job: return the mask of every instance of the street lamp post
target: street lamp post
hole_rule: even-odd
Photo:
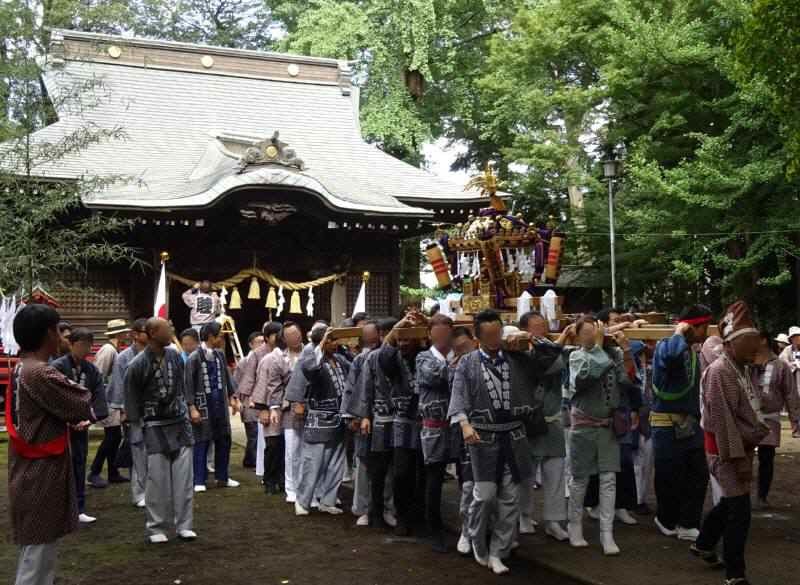
[[[610,249],[611,285],[611,306],[616,308],[617,304],[616,269],[615,244],[615,231],[614,210],[613,191],[614,181],[618,173],[620,161],[615,158],[613,150],[608,160],[603,161],[603,168],[604,176],[608,182],[608,194]]]

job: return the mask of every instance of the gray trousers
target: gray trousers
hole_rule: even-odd
[[[474,482],[470,481],[464,481],[461,486],[461,490],[459,506],[459,510],[462,523],[462,534],[468,537],[469,535],[469,511],[473,500]]]
[[[192,501],[193,497],[193,447],[182,447],[174,457],[163,454],[149,454],[147,460],[148,468],[145,499],[147,516],[146,529],[148,535],[164,534],[169,526],[174,522],[177,531],[192,529],[193,517]]]
[[[354,490],[353,501],[351,511],[356,516],[361,516],[369,512],[370,496],[370,484],[366,462],[362,461],[362,457],[357,457],[356,471],[354,482]],[[384,510],[389,512],[395,514],[393,495],[393,472],[391,464],[387,471],[384,490]]]
[[[315,494],[320,499],[320,506],[336,507],[338,490],[341,484],[344,470],[345,455],[344,444],[342,440],[334,440],[324,443],[310,443],[303,441],[297,496],[297,502],[304,508],[309,509]]]
[[[135,505],[145,498],[145,494],[147,474],[147,455],[144,443],[142,438],[142,442],[131,443],[132,466],[131,471],[131,493],[133,504]],[[137,434],[141,437],[141,426]],[[134,435],[133,425],[132,425],[131,435]]]
[[[567,504],[564,496],[565,488],[564,476],[565,458],[559,457],[534,457],[534,468],[541,465],[542,487],[544,509],[543,514],[543,521],[548,522],[552,521],[559,522],[567,520]],[[532,480],[520,484],[520,490],[519,499],[522,519],[533,519]]]
[[[500,485],[494,482],[475,482],[473,490],[473,500],[470,505],[469,512],[469,535],[478,556],[483,557],[489,556],[501,558],[505,558],[510,552],[519,521],[519,503],[518,484],[513,481],[510,469],[506,465]],[[486,548],[487,537],[491,525],[491,538],[488,552]]]
[[[51,543],[34,545],[24,545],[19,547],[15,585],[53,585],[55,577],[55,571],[57,555],[56,541]]]

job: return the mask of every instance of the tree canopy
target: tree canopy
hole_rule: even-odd
[[[425,0],[135,0],[129,3],[116,0],[16,0],[0,3],[0,104],[0,127],[6,136],[22,129],[9,87],[15,78],[35,79],[36,71],[16,70],[10,55],[22,30],[43,50],[48,28],[57,26],[263,50],[289,51],[352,61],[360,88],[362,132],[367,140],[413,164],[424,165],[422,146],[440,138],[460,147],[454,168],[477,170],[492,160],[515,197],[514,208],[536,221],[556,221],[569,235],[571,263],[608,269],[608,200],[600,163],[610,152],[625,152],[624,175],[615,183],[620,289],[623,301],[668,310],[698,299],[718,307],[735,296],[752,301],[768,324],[783,323],[797,310],[800,233],[795,217],[800,169],[800,16],[791,0]],[[53,112],[42,111],[37,123],[46,123]]]

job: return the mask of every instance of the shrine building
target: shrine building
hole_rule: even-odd
[[[82,204],[93,213],[122,217],[131,228],[122,237],[149,265],[143,269],[124,266],[96,267],[53,291],[66,318],[100,331],[109,318],[150,316],[162,250],[168,252],[170,316],[178,330],[188,325],[188,309],[180,300],[188,281],[224,281],[243,270],[255,267],[291,284],[328,279],[313,289],[313,309],[307,312],[309,289],[299,290],[303,314],[289,314],[291,290],[285,290],[285,304],[281,319],[297,319],[308,325],[313,318],[337,322],[352,311],[365,270],[371,275],[367,283],[367,311],[376,316],[398,314],[402,239],[432,233],[437,222],[458,223],[487,203],[479,193],[396,159],[363,140],[359,124],[359,94],[346,61],[59,30],[54,31],[44,81],[51,97],[84,86],[90,94],[81,108],[59,107],[57,121],[32,135],[36,143],[56,143],[85,127],[106,129],[120,137],[101,141],[53,163],[36,167],[35,175],[47,180],[74,181],[85,175],[119,179],[104,189],[84,195]],[[259,299],[249,298],[251,278],[237,285],[243,308],[231,312],[242,339],[269,317],[265,304],[271,284],[260,279]]]

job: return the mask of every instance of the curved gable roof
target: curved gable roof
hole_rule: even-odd
[[[247,185],[295,186],[318,193],[329,207],[343,212],[427,217],[431,211],[402,202],[411,199],[418,205],[478,200],[478,192],[463,193],[463,187],[396,159],[362,140],[358,122],[358,91],[351,86],[346,64],[332,60],[61,31],[54,32],[54,57],[46,67],[45,83],[52,95],[97,83],[94,103],[78,112],[62,108],[58,122],[34,134],[37,141],[55,142],[90,123],[100,128],[121,128],[125,138],[96,144],[35,171],[40,176],[66,178],[124,175],[130,179],[84,198],[89,208],[172,209],[206,206],[231,189]],[[305,163],[305,170],[273,166],[250,167],[240,174],[238,156],[225,147],[226,137],[245,136],[254,143],[277,132]]]

